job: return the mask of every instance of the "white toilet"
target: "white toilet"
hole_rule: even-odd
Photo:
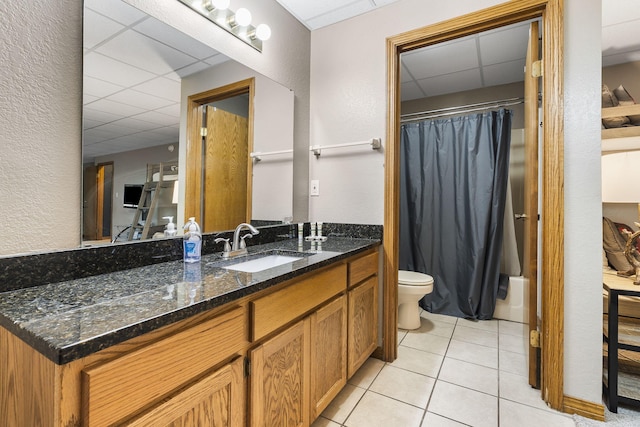
[[[412,330],[420,327],[420,308],[418,304],[419,300],[427,294],[432,293],[434,280],[431,276],[422,273],[409,271],[400,270],[398,273],[398,327],[402,329]]]

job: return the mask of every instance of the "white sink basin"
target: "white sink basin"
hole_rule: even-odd
[[[302,257],[297,257],[281,255],[269,255],[263,257],[247,261],[232,265],[224,266],[225,269],[237,271],[253,273],[258,272],[289,263],[300,260]]]

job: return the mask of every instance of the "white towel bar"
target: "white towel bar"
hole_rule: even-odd
[[[379,150],[382,146],[380,138],[374,138],[369,140],[365,141],[354,142],[348,143],[329,145],[320,145],[310,146],[310,150],[317,156],[321,156],[321,150],[326,149],[340,148],[347,147],[362,145],[371,145],[372,150]]]
[[[262,156],[276,155],[280,154],[284,154],[293,153],[293,149],[287,149],[289,150],[284,150],[265,152],[252,152],[250,153],[250,157],[254,159],[258,162],[262,160]]]

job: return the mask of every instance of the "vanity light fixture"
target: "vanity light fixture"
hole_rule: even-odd
[[[262,52],[262,48],[263,42],[269,39],[271,35],[271,30],[269,26],[265,24],[261,24],[256,27],[251,25],[252,16],[249,10],[245,8],[241,8],[234,12],[229,9],[229,4],[230,0],[178,0],[182,3],[217,25],[260,52]]]

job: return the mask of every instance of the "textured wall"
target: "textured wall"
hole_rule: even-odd
[[[0,135],[3,152],[0,156],[0,255],[39,250],[51,250],[79,246],[81,238],[81,177],[82,41],[82,2],[77,0],[58,0],[53,7],[40,7],[28,2],[0,2],[0,94]],[[297,218],[306,220],[308,212],[307,198],[309,121],[309,54],[310,32],[273,0],[238,0],[233,8],[245,6],[251,10],[256,22],[266,22],[273,28],[273,34],[261,54],[201,18],[189,13],[187,8],[174,0],[126,0],[131,4],[196,37],[234,59],[251,67],[295,91],[295,137],[297,156],[294,171],[294,211]]]
[[[434,8],[433,3],[420,0],[401,0],[366,14],[312,32],[311,73],[311,145],[324,145],[359,141],[381,137],[385,146],[387,103],[386,70],[386,38],[411,30],[500,3],[500,0],[484,0],[471,2],[460,0],[441,2]],[[384,213],[384,150],[374,151],[365,147],[324,151],[319,159],[310,154],[310,179],[320,180],[320,197],[310,197],[310,219],[319,221],[382,224]]]
[[[0,255],[37,250],[48,250],[78,246],[80,241],[82,61],[82,2],[75,0],[61,0],[52,5],[35,5],[29,2],[0,2],[0,9],[0,98],[0,143],[2,147],[0,158]]]
[[[565,394],[594,402],[601,402],[602,332],[601,259],[602,255],[601,166],[600,110],[601,104],[601,2],[597,0],[565,0],[565,48],[564,52],[565,76],[565,310],[565,358],[564,362]]]

